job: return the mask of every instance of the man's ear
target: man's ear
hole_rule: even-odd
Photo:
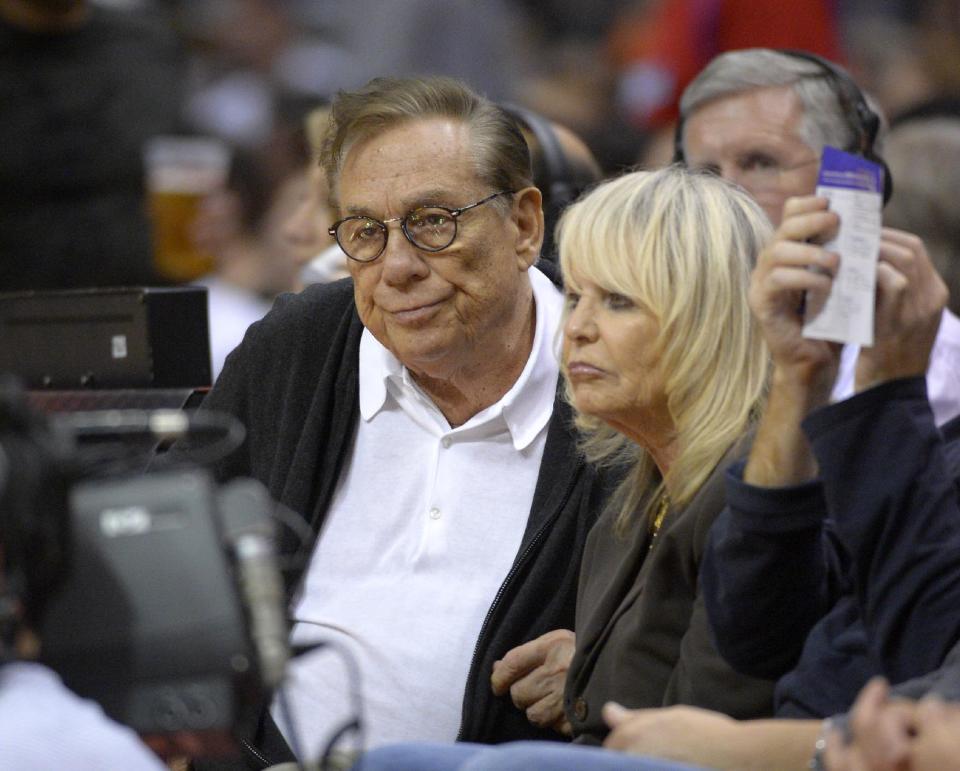
[[[544,237],[544,216],[542,208],[542,194],[538,188],[530,186],[515,193],[514,214],[517,224],[516,251],[519,266],[523,271],[532,266],[539,257]]]

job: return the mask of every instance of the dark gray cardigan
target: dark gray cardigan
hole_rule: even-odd
[[[358,365],[362,325],[355,310],[350,279],[333,284],[311,286],[298,295],[283,295],[264,319],[251,327],[240,347],[228,357],[223,372],[202,407],[234,414],[247,426],[247,441],[216,467],[220,479],[250,474],[266,484],[274,498],[304,517],[318,533],[351,445],[359,414]],[[598,475],[587,467],[577,451],[571,411],[558,392],[525,535],[511,569],[488,612],[475,649],[463,700],[460,740],[493,743],[519,739],[558,739],[555,733],[534,727],[507,697],[494,697],[488,684],[493,662],[512,648],[556,628],[572,628],[580,559],[587,532],[602,507],[603,490]],[[289,758],[272,722],[265,719],[258,730],[260,747],[276,748],[273,763]],[[540,268],[556,281],[555,268],[540,262]],[[296,546],[291,536],[282,546],[289,554]]]
[[[600,713],[605,701],[614,700],[629,708],[650,708],[686,704],[718,711],[741,719],[771,716],[773,708],[773,681],[752,678],[735,672],[716,651],[699,586],[700,565],[710,527],[724,506],[724,470],[745,450],[749,437],[728,452],[684,509],[669,511],[652,546],[648,521],[635,516],[623,538],[615,533],[613,512],[604,513],[590,533],[583,558],[576,617],[576,650],[568,675],[564,706],[578,742],[598,743],[609,733]]]

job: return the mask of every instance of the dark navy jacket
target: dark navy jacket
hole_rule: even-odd
[[[780,677],[775,695],[779,717],[822,717],[847,710],[868,678],[881,673],[895,684],[936,670],[960,637],[960,505],[957,498],[960,473],[960,420],[937,429],[927,399],[923,378],[892,381],[811,414],[803,424],[820,468],[820,480],[791,488],[761,489],[742,482],[743,463],[727,474],[727,507],[713,526],[701,574],[704,595],[720,652],[739,670],[758,677]]]

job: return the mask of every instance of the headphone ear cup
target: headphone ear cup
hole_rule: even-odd
[[[545,233],[542,257],[548,260],[555,260],[555,246],[553,242],[553,230],[563,209],[575,199],[576,193],[571,167],[559,139],[549,121],[529,109],[515,105],[504,105],[504,110],[522,126],[526,127],[536,140],[543,160],[542,179],[537,181],[545,197],[544,208]]]

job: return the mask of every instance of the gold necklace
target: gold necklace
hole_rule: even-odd
[[[669,508],[670,503],[668,494],[664,491],[661,495],[658,503],[656,512],[651,525],[651,537],[649,549],[652,549],[656,538],[659,533]]]

